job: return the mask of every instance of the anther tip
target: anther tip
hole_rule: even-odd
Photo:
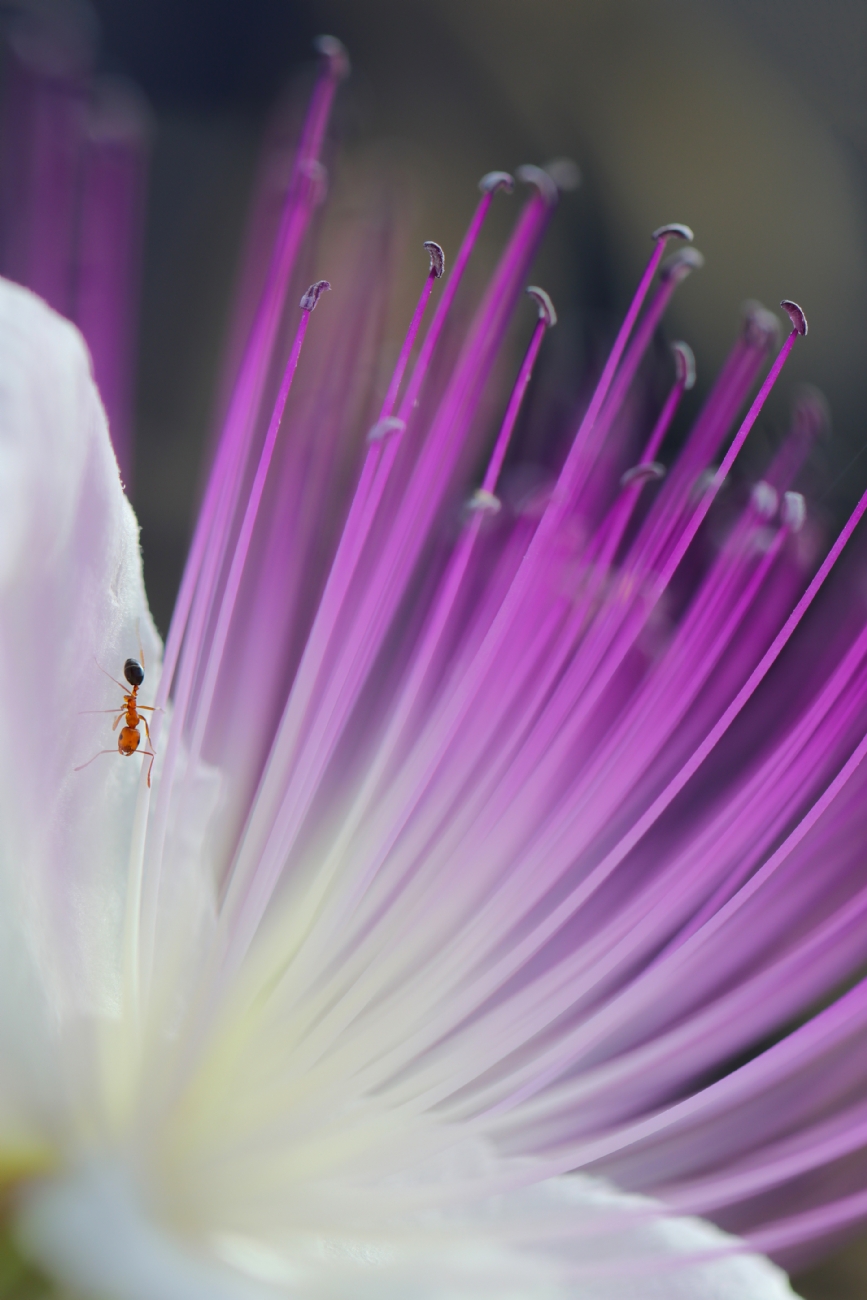
[[[621,477],[620,484],[624,488],[637,483],[643,486],[647,483],[661,480],[666,475],[666,467],[659,462],[651,461],[638,464],[625,471]]]
[[[502,504],[499,498],[491,492],[480,488],[475,491],[467,503],[468,511],[492,515],[499,512]]]
[[[811,385],[802,385],[796,393],[793,405],[793,425],[795,433],[799,436],[810,440],[829,435],[831,428],[831,414],[829,404],[821,391]]]
[[[539,319],[545,322],[546,326],[551,327],[557,323],[557,314],[551,299],[545,290],[537,286],[528,286],[525,291],[537,303]]]
[[[534,165],[526,164],[519,167],[515,174],[518,180],[522,183],[535,186],[540,196],[548,206],[554,206],[557,202],[559,195],[558,187],[546,170]]]
[[[298,159],[297,169],[300,176],[304,177],[311,188],[313,202],[318,206],[323,202],[326,196],[328,187],[328,171],[317,159]]]
[[[513,175],[504,171],[492,171],[485,174],[479,182],[479,190],[484,194],[493,193],[501,190],[507,193],[513,193],[515,182]]]
[[[696,381],[696,367],[694,353],[689,345],[683,341],[676,341],[672,343],[676,369],[676,379],[685,391],[692,389]]]
[[[806,521],[807,511],[805,497],[800,493],[788,490],[784,495],[781,511],[781,521],[791,532],[796,533],[802,529]]]
[[[444,273],[445,262],[443,249],[439,244],[433,241],[425,241],[423,246],[429,255],[430,261],[430,271],[434,276],[434,278],[441,278]]]
[[[369,431],[367,435],[367,443],[374,443],[383,440],[392,434],[405,431],[406,422],[398,417],[387,417],[376,422]]]
[[[779,495],[776,489],[765,480],[761,480],[754,484],[751,494],[752,507],[762,520],[771,520],[776,513],[779,502]]]
[[[694,238],[693,230],[688,226],[682,223],[669,223],[658,228],[652,232],[652,239],[656,241],[674,238],[691,243]]]
[[[682,249],[675,253],[663,263],[660,269],[660,275],[663,280],[672,279],[677,283],[684,279],[694,270],[700,269],[704,264],[704,256],[696,249],[691,247]]]
[[[551,178],[561,193],[573,192],[580,187],[582,177],[580,169],[574,160],[564,157],[557,157],[544,165],[543,169]]]
[[[312,284],[300,300],[300,310],[308,312],[312,312],[316,306],[320,297],[323,293],[331,290],[331,284],[326,280],[321,280]]]
[[[343,43],[336,37],[329,35],[320,35],[314,39],[313,43],[315,50],[329,62],[332,75],[338,79],[343,79],[349,74],[351,66],[347,50]]]
[[[753,300],[748,300],[744,305],[743,337],[750,346],[765,348],[775,343],[779,335],[780,325],[778,317],[758,302]]]
[[[787,314],[791,321],[794,332],[802,336],[806,336],[808,332],[808,325],[806,317],[801,307],[795,302],[791,300],[782,300],[779,305]]]

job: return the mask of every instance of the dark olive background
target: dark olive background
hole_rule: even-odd
[[[545,267],[547,283],[567,323],[553,364],[577,370],[588,346],[621,310],[647,248],[649,230],[667,220],[688,221],[708,262],[679,295],[669,327],[694,344],[702,383],[711,376],[736,328],[740,301],[755,296],[774,306],[783,296],[800,300],[810,318],[810,336],[797,351],[764,420],[766,438],[780,430],[797,379],[820,385],[832,405],[833,437],[814,462],[806,488],[817,509],[838,516],[867,481],[865,402],[867,395],[863,316],[867,293],[867,3],[851,0],[515,0],[94,0],[102,29],[100,65],[136,79],[154,111],[140,334],[134,500],[142,522],[147,583],[158,622],[165,631],[181,567],[214,411],[222,347],[257,151],[270,105],[291,76],[309,61],[312,35],[331,30],[349,45],[355,69],[340,111],[344,153],[350,158],[387,143],[416,187],[414,218],[423,232],[452,248],[471,202],[474,179],[488,169],[569,154],[581,163],[585,185],[558,212]],[[805,1297],[840,1300],[867,1292],[867,1248],[855,1244],[797,1281]]]

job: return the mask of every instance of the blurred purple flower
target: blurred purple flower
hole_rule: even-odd
[[[136,88],[121,78],[94,74],[95,20],[86,6],[69,0],[15,0],[4,7],[0,127],[0,273],[30,288],[79,327],[86,339],[124,483],[132,482],[132,415],[138,286],[150,121],[148,111]]]
[[[325,37],[322,65],[190,553],[162,665],[141,582],[134,520],[119,485],[79,336],[21,288],[0,292],[2,436],[0,854],[0,1171],[16,1189],[14,1231],[28,1254],[75,1293],[126,1298],[247,1297],[785,1297],[786,1278],[753,1250],[796,1261],[867,1212],[863,1183],[865,986],[856,979],[867,936],[867,892],[862,876],[867,633],[857,572],[828,579],[867,505],[863,499],[827,555],[794,482],[824,421],[809,397],[761,480],[740,500],[716,500],[806,320],[795,303],[783,302],[792,329],[730,440],[778,337],[776,317],[750,306],[741,335],[678,455],[667,456],[666,434],[695,373],[688,346],[676,343],[674,383],[648,430],[631,403],[640,366],[676,286],[698,263],[683,226],[664,227],[558,474],[528,494],[509,467],[509,445],[538,352],[557,315],[546,292],[530,288],[537,320],[495,438],[486,442],[489,392],[564,170],[521,169],[530,194],[470,323],[453,304],[488,209],[513,178],[492,172],[448,276],[438,245],[385,396],[369,418],[384,278],[369,239],[324,280],[297,297],[306,237],[325,190],[320,152],[345,53]],[[155,768],[101,755],[120,696],[106,677],[142,648]]]

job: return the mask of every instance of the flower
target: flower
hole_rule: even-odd
[[[120,1300],[257,1297],[780,1297],[792,1294],[782,1272],[754,1251],[794,1252],[855,1222],[867,1207],[861,1183],[864,987],[856,978],[867,924],[860,872],[867,636],[857,573],[836,573],[867,496],[827,552],[794,481],[823,422],[815,398],[800,403],[792,431],[745,499],[726,480],[807,319],[785,299],[791,330],[718,464],[717,459],[775,344],[777,321],[755,305],[680,454],[668,456],[666,434],[695,373],[688,346],[675,344],[675,379],[649,430],[630,404],[638,369],[676,286],[699,262],[687,226],[665,225],[564,460],[552,482],[509,474],[508,449],[536,358],[557,315],[546,292],[530,287],[537,320],[494,439],[487,439],[487,403],[507,332],[566,170],[521,169],[530,194],[471,322],[462,324],[454,303],[480,227],[512,177],[492,172],[448,277],[438,244],[384,397],[362,445],[379,289],[374,258],[355,256],[347,279],[318,280],[292,305],[304,240],[323,195],[322,140],[346,55],[327,37],[265,285],[235,385],[163,657],[142,587],[137,538],[80,335],[23,287],[0,285],[0,485],[1,890],[0,1161],[15,1241],[62,1289]],[[144,760],[114,752],[110,715],[139,737]]]

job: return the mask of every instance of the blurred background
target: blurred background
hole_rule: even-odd
[[[707,264],[678,293],[666,330],[693,345],[699,366],[698,404],[736,333],[743,300],[794,298],[805,307],[811,329],[762,419],[758,446],[782,429],[798,381],[816,384],[828,401],[832,427],[803,484],[812,508],[832,521],[850,506],[867,481],[867,361],[863,315],[867,297],[867,4],[859,0],[387,0],[1,0],[4,40],[0,158],[0,271],[30,285],[82,326],[90,344],[127,484],[142,523],[146,578],[157,625],[167,630],[206,457],[225,391],[226,356],[235,346],[229,324],[239,294],[239,270],[265,140],[288,131],[311,74],[311,39],[331,31],[348,45],[354,68],[338,106],[334,206],[345,218],[370,201],[370,177],[387,189],[416,273],[420,240],[434,238],[453,252],[475,201],[476,180],[486,171],[568,155],[580,164],[583,186],[561,202],[537,272],[562,314],[539,381],[574,394],[618,320],[649,250],[649,231],[669,220],[690,223]],[[867,1294],[867,1244],[855,1242],[795,1281],[807,1300],[841,1300]],[[36,140],[45,159],[75,131],[78,177],[63,177],[61,164],[28,172]],[[75,230],[75,257],[62,241]]]

